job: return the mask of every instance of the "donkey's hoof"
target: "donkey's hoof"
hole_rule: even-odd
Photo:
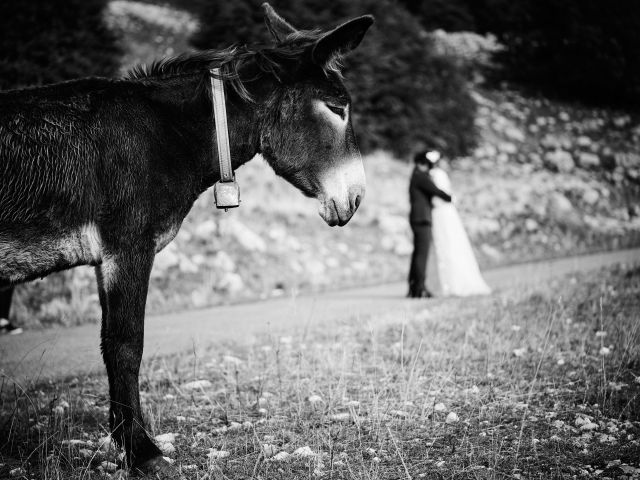
[[[158,480],[182,480],[185,478],[180,475],[179,471],[160,456],[158,456],[150,459],[137,467],[136,470],[143,475],[143,478]]]

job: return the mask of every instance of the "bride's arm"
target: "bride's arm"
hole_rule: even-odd
[[[424,193],[428,196],[435,196],[440,198],[448,202],[452,201],[451,200],[451,196],[447,193],[437,187],[428,175],[421,175],[417,184],[420,189]]]

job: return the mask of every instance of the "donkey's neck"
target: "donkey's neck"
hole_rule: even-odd
[[[177,117],[168,119],[174,122],[173,128],[179,132],[194,151],[198,178],[198,194],[207,189],[220,179],[220,169],[217,151],[217,143],[210,82],[200,74],[178,80],[170,79],[156,87],[158,100],[167,106],[169,111],[177,112]],[[255,107],[239,97],[232,89],[226,89],[226,100],[227,120],[233,170],[250,160],[259,151],[259,126]]]

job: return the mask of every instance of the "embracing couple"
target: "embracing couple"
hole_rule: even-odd
[[[410,265],[408,297],[417,298],[436,296],[462,296],[488,294],[490,290],[481,275],[471,246],[455,206],[452,201],[450,180],[442,167],[444,163],[439,152],[434,149],[417,153],[414,157],[415,166],[411,177],[409,190],[411,207],[410,214],[410,222],[414,238],[414,248]]]

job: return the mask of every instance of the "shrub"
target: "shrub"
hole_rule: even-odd
[[[47,0],[11,1],[0,1],[0,89],[18,88],[23,86],[38,85],[94,75],[112,75],[117,71],[120,52],[115,43],[115,38],[103,24],[102,15],[105,0],[66,0],[62,2],[54,2]]]
[[[481,33],[495,33],[507,49],[497,57],[504,66],[497,80],[508,79],[543,91],[548,94],[590,102],[640,105],[640,7],[636,0],[504,0],[401,0],[420,20],[423,26],[430,30],[441,28],[448,31],[471,30]]]
[[[380,148],[389,150],[403,157],[427,143],[437,143],[451,156],[466,154],[474,146],[475,134],[473,121],[475,106],[468,91],[466,78],[453,61],[435,52],[432,38],[425,33],[417,20],[406,10],[390,0],[342,0],[331,2],[316,0],[283,0],[271,2],[277,11],[298,28],[329,28],[342,21],[368,12],[376,16],[376,23],[356,53],[347,59],[345,73],[354,104],[354,121],[361,149],[365,152]],[[215,48],[237,43],[270,43],[260,7],[262,0],[245,0],[234,2],[213,0],[201,8],[200,18],[202,27],[192,40],[197,48]]]

